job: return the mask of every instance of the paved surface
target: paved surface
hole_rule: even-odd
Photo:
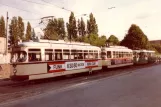
[[[89,82],[81,83],[66,87],[62,89],[56,90],[51,91],[45,94],[40,95],[16,101],[14,101],[10,103],[0,104],[0,107],[161,107],[161,65],[157,65],[152,67],[140,69],[135,72],[120,75],[106,78]]]

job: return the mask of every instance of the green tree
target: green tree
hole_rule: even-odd
[[[37,39],[36,38],[36,36],[34,28],[33,27],[31,34],[32,41],[33,40]]]
[[[125,46],[131,49],[147,49],[148,47],[149,42],[147,37],[140,28],[140,27],[134,24],[132,24],[128,31],[128,35],[127,33],[126,35],[122,41],[121,41],[120,45]]]
[[[57,23],[58,22],[57,26],[58,24],[57,29],[58,30],[56,30],[59,36],[59,39],[64,39],[66,34],[65,31],[65,26],[64,19],[62,18],[58,18],[58,19]]]
[[[5,23],[4,18],[5,17],[1,16],[0,21],[0,37],[6,37],[5,32]]]
[[[98,32],[98,25],[96,24],[96,20],[92,13],[89,15],[89,18],[91,19],[87,20],[87,33],[90,34],[96,34],[97,36]]]
[[[151,50],[154,50],[161,54],[161,45],[157,44],[151,44]]]
[[[57,18],[59,19],[54,18],[54,20],[50,20],[48,24],[47,25],[47,26],[44,30],[44,34],[45,34],[44,38],[47,39],[56,40],[60,39],[64,39],[65,37],[65,30],[64,19],[62,18]]]
[[[16,46],[17,45],[19,40],[18,33],[18,29],[17,25],[18,27],[18,22],[17,17],[13,17],[9,26],[9,32],[10,36],[9,41],[12,46]]]
[[[88,43],[95,46],[99,46],[98,45],[99,38],[98,35],[94,34],[91,34],[84,37],[84,42]]]
[[[77,29],[79,37],[81,36],[81,24],[80,19],[78,19],[77,24],[78,31]]]
[[[102,47],[100,46],[105,46],[106,42],[107,39],[105,35],[101,35],[103,36],[99,37],[98,41],[98,45],[96,46]]]
[[[29,21],[27,24],[26,32],[26,36],[25,40],[29,41],[29,40],[33,39],[31,38],[32,34],[31,31],[32,33],[31,29],[32,31],[31,26]]]
[[[74,14],[72,11],[71,14],[69,18],[69,22],[67,23],[66,23],[68,34],[68,38],[71,42],[72,40],[76,41],[78,37],[77,36],[77,29],[76,20],[74,16]]]
[[[81,20],[81,35],[83,38],[86,34],[85,23],[82,17]]]
[[[57,28],[58,24],[57,26],[58,22],[57,24],[57,19],[53,19],[55,20],[50,20],[45,29],[44,30],[44,39],[54,40],[58,40],[59,36],[58,38]]]
[[[18,19],[18,25],[17,23],[18,31],[18,35],[19,39],[24,40],[24,23],[22,17],[19,16]]]
[[[83,42],[83,38],[85,37],[86,33],[85,27],[85,23],[82,17],[80,21],[78,18],[78,24],[77,25],[79,37],[79,41],[82,42]]]
[[[117,37],[113,35],[112,35],[108,38],[108,42],[109,42],[113,45],[119,45],[119,41]]]

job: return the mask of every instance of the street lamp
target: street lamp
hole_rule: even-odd
[[[112,9],[117,7],[110,7],[107,9]]]
[[[76,17],[83,16],[87,16],[87,14],[82,14],[75,16]]]

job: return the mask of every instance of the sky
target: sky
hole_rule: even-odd
[[[149,40],[161,40],[161,5],[160,7],[161,1],[159,0],[0,0],[0,16],[2,16],[6,17],[6,13],[8,10],[9,16],[9,21],[11,20],[13,16],[20,16],[24,19],[25,25],[26,26],[27,21],[31,21],[30,22],[32,26],[38,34],[42,33],[42,28],[45,27],[45,22],[44,20],[44,24],[39,24],[41,20],[39,19],[46,16],[53,16],[57,18],[64,18],[65,22],[69,22],[68,21],[70,15],[70,12],[73,11],[76,17],[76,19],[83,17],[85,21],[90,18],[88,16],[84,16],[81,14],[88,14],[88,15],[92,12],[95,18],[98,25],[99,35],[103,35],[107,36],[107,38],[111,35],[115,35],[120,40],[122,40],[127,32],[131,24],[136,24],[142,29],[144,33],[148,36]],[[66,9],[62,9],[63,6]],[[37,2],[35,3],[30,3],[32,2]],[[110,7],[116,7],[114,8],[110,9],[112,8]],[[40,5],[40,4],[44,4],[45,5]]]

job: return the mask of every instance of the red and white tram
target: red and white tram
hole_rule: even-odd
[[[132,50],[127,48],[128,47],[120,46],[108,46],[110,47],[106,47],[102,48],[102,54],[101,52],[102,56],[102,64],[103,68],[110,68],[121,67],[126,66],[133,65],[133,52]]]
[[[37,79],[54,77],[59,76],[77,73],[86,72],[91,72],[95,70],[101,70],[102,68],[102,62],[100,56],[101,50],[100,48],[95,46],[91,46],[90,44],[71,42],[65,42],[61,40],[57,41],[41,40],[38,41],[40,42],[24,42],[20,43],[17,47],[14,48],[12,54],[13,54],[12,59],[12,69],[11,78],[14,80],[33,80]]]

